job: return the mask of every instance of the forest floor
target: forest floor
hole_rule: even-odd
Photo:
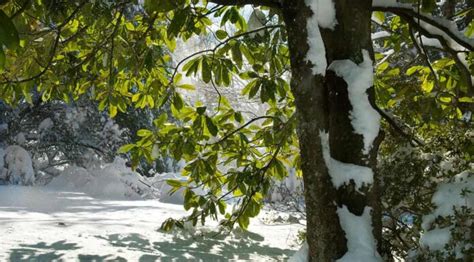
[[[298,224],[265,222],[272,212],[264,211],[256,218],[252,220],[248,231],[237,230],[227,235],[217,234],[216,223],[195,228],[167,233],[158,230],[162,222],[169,217],[179,218],[187,214],[181,205],[161,203],[157,200],[100,199],[92,197],[80,192],[69,192],[41,187],[0,186],[0,261],[159,261],[277,261],[286,260],[300,247],[295,238],[302,226]]]

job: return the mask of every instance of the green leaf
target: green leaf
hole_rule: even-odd
[[[451,97],[444,96],[442,96],[438,99],[442,102],[445,103],[449,103],[453,100],[452,99]]]
[[[420,66],[414,66],[409,68],[408,68],[406,72],[407,75],[409,76],[413,74],[419,70],[420,70],[420,67],[423,68]]]
[[[195,90],[195,86],[191,84],[183,84],[176,86],[181,89],[193,91]]]
[[[474,98],[470,97],[462,97],[457,101],[467,103],[472,103],[474,102]]]
[[[228,33],[226,31],[222,30],[218,30],[217,32],[216,30],[216,35],[219,40],[223,40],[227,38],[228,37]]]
[[[220,200],[217,202],[220,214],[225,214],[225,212],[227,204],[224,202],[226,201]]]
[[[179,188],[183,186],[184,185],[182,181],[169,179],[170,180],[166,180],[166,183],[172,187],[175,188]]]
[[[126,153],[130,151],[131,150],[137,146],[134,144],[126,144],[119,148],[118,153]]]
[[[249,93],[249,99],[253,98],[257,93],[261,85],[261,81],[257,80],[255,80],[255,82],[251,87]]]
[[[112,119],[113,118],[116,116],[118,111],[117,112],[117,107],[113,105],[109,105],[109,115]]]
[[[243,214],[241,214],[238,218],[238,222],[239,226],[243,229],[247,229],[249,225],[249,217]]]
[[[153,134],[152,131],[145,129],[141,129],[137,131],[137,136],[142,137],[147,137],[152,135]]]
[[[180,110],[184,107],[184,103],[181,97],[177,94],[176,93],[173,97],[173,103],[174,107],[178,110]]]
[[[15,26],[7,15],[1,10],[0,11],[0,49],[2,44],[6,46],[7,48],[14,49],[18,47],[20,42],[19,39],[18,33],[15,27]]]
[[[372,14],[379,22],[383,23],[385,20],[385,13],[380,11],[376,11]]]
[[[206,107],[204,106],[202,107],[198,107],[196,110],[196,111],[199,115],[203,115],[205,113],[206,109]]]
[[[242,123],[243,121],[243,117],[241,113],[242,112],[235,112],[234,117],[237,122]]]
[[[229,86],[230,84],[231,73],[230,72],[225,66],[222,66],[221,69],[222,82],[224,86]]]
[[[207,63],[207,59],[204,58],[202,61],[202,67],[201,69],[202,79],[205,83],[209,83],[211,80],[212,75],[210,67],[208,61]]]
[[[234,61],[238,67],[238,68],[242,68],[243,62],[242,55],[241,51],[239,47],[240,45],[238,44],[234,44],[231,49],[232,57]]]
[[[184,26],[185,25],[189,15],[187,11],[182,9],[179,9],[174,12],[174,16],[169,26],[167,31],[169,37],[176,36],[181,32],[181,30]]]
[[[174,225],[178,226],[178,224],[174,219],[170,218],[169,218],[165,220],[162,224],[160,228],[162,230],[166,231],[170,231],[174,226]]]
[[[218,129],[216,125],[215,125],[210,117],[206,116],[206,126],[208,130],[211,134],[211,135],[216,136],[218,132]]]
[[[246,45],[243,44],[239,46],[239,47],[241,51],[247,60],[250,64],[255,64],[255,58],[253,54],[248,48]]]
[[[433,90],[434,85],[434,81],[427,80],[429,79],[427,77],[423,82],[421,87],[424,92],[429,93]]]

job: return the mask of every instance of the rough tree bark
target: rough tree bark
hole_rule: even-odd
[[[338,207],[346,206],[352,214],[361,216],[367,206],[372,207],[372,220],[373,232],[378,245],[379,253],[382,253],[381,240],[381,212],[378,191],[378,181],[375,177],[373,186],[357,191],[353,183],[336,189],[333,185],[324,160],[320,136],[321,131],[329,133],[330,154],[333,158],[342,162],[369,167],[375,171],[377,149],[381,139],[376,139],[368,155],[362,153],[364,148],[363,137],[355,133],[349,116],[352,108],[348,95],[347,83],[332,71],[327,71],[325,76],[314,75],[305,57],[308,50],[306,24],[312,12],[306,5],[304,0],[299,1],[288,1],[282,10],[288,32],[292,69],[292,81],[291,85],[296,101],[296,106],[299,119],[298,133],[300,144],[305,191],[307,219],[307,238],[311,261],[333,261],[343,256],[347,251],[347,242],[336,211]],[[338,25],[333,30],[321,28],[322,37],[326,47],[326,57],[328,66],[332,61],[349,59],[358,64],[363,62],[362,50],[368,50],[373,61],[372,43],[370,36],[371,1],[334,0]],[[369,91],[369,97],[373,103],[374,96],[372,87]]]

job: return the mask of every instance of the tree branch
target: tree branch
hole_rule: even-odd
[[[446,36],[450,38],[460,45],[469,50],[472,51],[474,50],[474,40],[468,38],[463,35],[457,30],[450,26],[451,21],[445,19],[439,18],[435,18],[429,15],[424,14],[416,11],[415,7],[410,4],[403,4],[395,2],[393,3],[386,3],[383,1],[373,1],[372,11],[377,11],[390,12],[403,17],[407,17],[413,19],[415,18],[430,25],[443,32]],[[417,23],[416,27],[421,27],[419,28],[428,31],[424,27]],[[441,35],[438,36],[445,38]]]
[[[233,135],[249,125],[254,122],[263,119],[271,119],[276,118],[273,116],[259,116],[248,121],[248,122],[232,131],[223,136],[221,139],[216,142],[208,144],[206,145],[211,145],[218,144],[224,141]]]
[[[430,61],[427,50],[423,44],[422,36],[419,32],[418,35],[419,39],[419,43],[417,42],[414,30],[412,26],[409,26],[409,31],[410,37],[412,40],[413,44],[418,51],[420,55],[424,60],[434,78],[436,87],[439,90],[440,87],[438,77]]]
[[[423,34],[429,38],[433,38],[438,40],[446,51],[452,56],[456,63],[456,65],[460,71],[466,83],[468,90],[468,94],[471,95],[474,91],[473,80],[472,82],[471,76],[472,74],[467,66],[466,66],[458,55],[458,53],[463,53],[459,51],[454,49],[453,49],[449,42],[443,37],[437,34],[433,34],[417,23],[414,18],[404,15],[399,16],[407,22],[408,22],[410,26],[416,27],[420,35]]]
[[[381,109],[377,107],[376,106],[376,111],[384,118],[391,127],[403,137],[409,141],[412,146],[424,146],[425,143],[414,135],[408,134],[410,133],[405,132],[403,128],[399,126],[397,122],[388,113]]]

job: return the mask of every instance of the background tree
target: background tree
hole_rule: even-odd
[[[453,118],[460,119],[472,103],[472,81],[469,67],[472,63],[472,41],[457,31],[457,26],[447,20],[433,17],[441,10],[434,1],[407,1],[403,4],[392,1],[281,1],[277,0],[145,1],[143,5],[134,1],[74,1],[66,2],[54,1],[5,1],[1,14],[4,50],[0,54],[0,64],[4,67],[1,98],[8,103],[14,103],[21,99],[31,102],[31,89],[37,89],[44,99],[77,99],[88,90],[98,102],[100,110],[106,109],[112,118],[130,107],[160,107],[170,102],[171,115],[180,122],[167,124],[168,115],[164,114],[156,119],[152,130],[141,129],[136,133],[140,138],[137,143],[123,146],[121,152],[130,151],[135,163],[144,158],[150,160],[162,153],[188,162],[182,174],[188,177],[188,182],[168,181],[175,188],[185,187],[186,208],[194,209],[188,220],[204,222],[208,216],[217,218],[218,212],[225,214],[224,225],[238,224],[245,229],[250,218],[257,215],[273,177],[282,178],[288,174],[284,165],[295,165],[304,177],[308,227],[307,236],[310,258],[317,261],[331,261],[337,258],[374,260],[390,256],[390,251],[383,247],[382,232],[381,180],[376,169],[376,156],[382,137],[379,133],[380,114],[400,133],[412,140],[387,113],[376,106],[376,96],[386,110],[398,102],[393,96],[408,94],[418,99],[435,95],[435,102],[447,103]],[[371,37],[372,27],[372,11],[390,12],[396,15],[380,22],[383,13],[378,13],[376,30],[388,28],[391,39],[388,43],[403,59],[405,39],[410,39],[425,63],[422,67],[409,67],[406,73],[415,77],[409,84],[390,85],[405,62],[391,66],[380,57],[374,89],[373,66],[375,59]],[[247,82],[242,92],[252,98],[257,95],[269,107],[264,115],[250,117],[232,106],[219,90],[229,86],[237,77]],[[218,96],[217,107],[185,103],[177,90],[197,88],[188,84],[182,73],[189,77],[199,75],[203,82],[211,84]],[[173,59],[177,38],[186,41],[194,35],[212,34],[217,42],[214,48],[199,51],[179,61]],[[261,28],[248,30],[246,20],[240,12],[245,4],[261,6],[266,17]],[[423,37],[433,40],[450,56],[436,67],[429,52],[424,50]],[[415,95],[405,90],[419,80],[424,93]],[[226,214],[226,200],[230,198],[238,198],[237,207],[231,212]],[[205,186],[209,191],[208,196],[196,195],[192,189],[196,186]],[[462,10],[471,3],[460,1],[455,4],[454,10]],[[182,225],[182,221],[170,220],[162,226]],[[212,28],[212,19],[221,25],[220,29]],[[357,241],[354,235],[364,235],[364,241]],[[457,17],[468,17],[468,12],[459,12]]]

